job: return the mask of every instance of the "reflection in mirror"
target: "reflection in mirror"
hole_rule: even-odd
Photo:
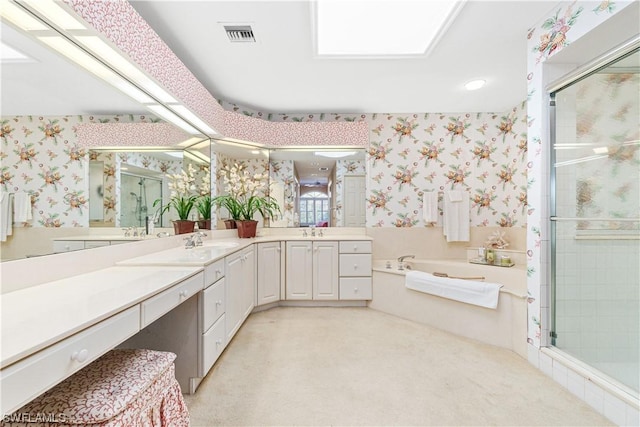
[[[279,221],[271,221],[271,227],[307,227],[311,226],[328,227],[363,227],[365,223],[365,186],[366,180],[365,153],[363,149],[270,149],[270,183],[272,195],[283,208],[283,218]]]
[[[161,215],[159,207],[167,204],[171,196],[168,175],[181,174],[188,171],[191,164],[195,188],[193,192],[198,194],[202,191],[210,192],[210,143],[208,139],[191,146],[184,150],[167,148],[136,151],[117,149],[95,149],[90,151],[90,191],[89,206],[91,227],[135,227],[146,228],[148,224],[154,227],[172,227],[171,221],[177,219],[177,214],[171,209]],[[198,220],[198,211],[194,208],[190,214],[190,219]],[[156,200],[161,200],[155,206]]]
[[[215,195],[227,194],[224,182],[224,178],[229,168],[237,164],[245,166],[252,176],[257,174],[263,177],[264,181],[259,187],[260,194],[268,194],[275,199],[283,214],[280,218],[267,220],[262,226],[275,228],[280,227],[301,227],[316,226],[339,227],[363,227],[365,223],[365,193],[366,173],[365,150],[358,148],[268,148],[225,140],[215,140],[212,144],[212,166],[215,170],[216,182],[211,192]],[[217,228],[227,228],[229,213],[224,209],[218,209],[216,213],[217,221]]]

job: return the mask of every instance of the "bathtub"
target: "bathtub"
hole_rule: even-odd
[[[369,304],[370,308],[428,325],[454,334],[512,350],[523,357],[527,358],[527,300],[526,269],[515,266],[510,268],[472,264],[463,260],[409,259],[404,262],[408,269],[461,277],[484,277],[484,281],[503,285],[500,291],[497,309],[490,309],[447,299],[405,288],[405,274],[407,270],[399,270],[397,260],[378,260],[373,262],[373,298]]]

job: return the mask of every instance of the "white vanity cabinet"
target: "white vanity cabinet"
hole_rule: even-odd
[[[340,244],[340,265],[339,269],[340,273],[339,283],[340,291],[340,300],[368,300],[372,299],[372,246],[371,241],[342,241]]]
[[[338,300],[338,241],[288,241],[286,245],[286,299],[291,300]]]
[[[280,300],[281,284],[282,242],[269,242],[267,243],[260,243],[256,245],[257,251],[257,281],[256,306],[272,303]]]
[[[205,268],[205,290],[199,294],[198,309],[199,338],[198,347],[198,375],[204,378],[226,346],[225,322],[226,302],[225,294],[226,290],[225,267],[225,262],[223,258]],[[190,387],[195,390],[198,384],[194,384]]]
[[[254,245],[251,245],[242,250],[230,255],[225,258],[226,315],[225,326],[227,343],[231,340],[246,318],[251,312],[254,306],[256,279],[256,259]]]

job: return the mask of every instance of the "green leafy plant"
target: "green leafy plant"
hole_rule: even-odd
[[[160,205],[159,213],[162,214],[173,208],[176,212],[180,220],[188,220],[191,211],[198,200],[198,196],[195,192],[196,188],[195,183],[195,169],[192,164],[188,164],[188,172],[182,171],[178,174],[167,174],[168,181],[168,186],[171,192],[169,201],[166,205],[162,206],[162,199],[158,199],[154,201],[153,206]]]
[[[215,206],[225,208],[233,220],[253,220],[256,213],[260,213],[263,218],[273,218],[281,214],[280,208],[275,199],[268,195],[262,194],[259,190],[262,185],[262,175],[258,174],[252,176],[247,169],[246,163],[236,163],[231,167],[222,170],[226,194],[214,197],[211,201]]]
[[[197,199],[196,204],[196,208],[198,212],[201,219],[207,220],[211,220],[211,213],[213,205],[213,201],[211,195],[211,180],[210,169],[206,166],[204,175],[201,179],[201,182],[199,186],[199,191],[200,195]]]

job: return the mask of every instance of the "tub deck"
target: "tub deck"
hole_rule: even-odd
[[[465,337],[512,350],[523,357],[527,358],[527,329],[526,270],[516,266],[511,268],[473,264],[464,261],[448,260],[417,259],[404,262],[411,269],[432,273],[437,272],[459,277],[476,276],[484,276],[486,282],[503,284],[500,294],[497,309],[490,309],[447,299],[411,290],[405,287],[405,270],[398,270],[396,260],[391,260],[391,269],[386,268],[387,260],[373,261],[373,298],[369,305],[371,308],[431,326]]]

